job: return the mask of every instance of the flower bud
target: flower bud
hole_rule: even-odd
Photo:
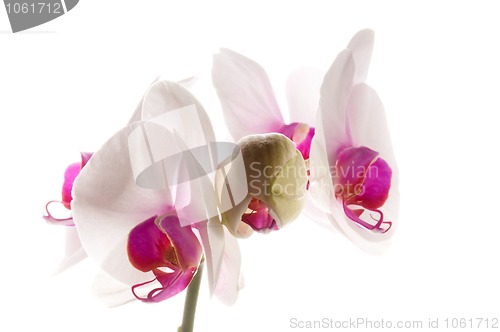
[[[304,205],[307,180],[307,172],[305,163],[301,153],[296,148],[294,143],[284,135],[275,133],[260,135],[252,135],[244,137],[238,142],[244,160],[248,189],[248,195],[246,199],[232,209],[223,214],[223,222],[234,235],[241,237],[249,235],[250,227],[255,231],[266,232],[279,229],[299,216]]]

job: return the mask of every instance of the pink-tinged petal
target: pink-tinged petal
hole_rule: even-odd
[[[167,216],[160,218],[156,221],[157,225],[169,239],[174,248],[177,255],[180,268],[185,269],[198,266],[202,255],[202,248],[190,225],[180,227],[179,219],[174,215],[167,215]]]
[[[220,100],[226,124],[230,133],[236,141],[245,136],[252,134],[275,132],[284,122],[268,77],[264,69],[257,63],[242,55],[227,49],[221,49],[219,54],[214,54],[212,73],[212,81]]]
[[[379,157],[369,168],[363,183],[363,194],[356,196],[356,201],[362,206],[368,209],[372,210],[380,208],[384,204],[388,197],[391,186],[392,171],[386,161]]]
[[[130,230],[138,224],[154,215],[161,215],[168,212],[173,203],[169,190],[165,189],[151,190],[137,186],[132,170],[129,153],[128,139],[130,134],[139,124],[133,124],[126,127],[114,135],[95,153],[81,172],[74,183],[72,208],[74,220],[83,246],[88,255],[95,260],[109,274],[123,283],[131,285],[144,281],[145,275],[130,264],[126,251],[127,240]]]
[[[360,31],[355,35],[352,38],[347,47],[352,52],[356,68],[353,83],[355,84],[360,83],[365,81],[367,76],[374,44],[374,31],[369,29],[365,29]]]
[[[320,92],[320,107],[318,113],[318,120],[322,125],[320,132],[316,127],[316,135],[323,135],[330,165],[335,165],[339,150],[348,146],[352,146],[346,125],[347,111],[347,107],[352,87],[355,69],[354,61],[350,50],[344,50],[339,54],[329,70],[326,74]]]
[[[231,305],[235,303],[238,297],[239,292],[244,284],[241,272],[241,254],[237,239],[230,234],[227,229],[224,229],[225,234],[224,239],[224,250],[221,267],[220,275],[216,281],[215,296],[222,302],[227,305]]]
[[[323,80],[324,74],[323,72],[315,68],[299,68],[291,73],[286,82],[286,94],[288,103],[288,107],[290,115],[290,122],[299,122],[308,124],[310,126],[314,126],[316,122],[316,115],[319,104],[320,93],[319,92]]]

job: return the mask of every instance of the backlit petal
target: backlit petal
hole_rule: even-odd
[[[323,71],[313,68],[299,68],[291,73],[286,82],[286,94],[288,103],[288,107],[290,115],[290,122],[299,122],[308,124],[310,126],[314,126],[316,122],[316,115],[319,104],[320,90],[324,75]]]
[[[129,153],[128,140],[129,135],[138,125],[134,124],[121,130],[105,143],[93,156],[76,179],[73,191],[73,201],[72,205],[74,221],[79,233],[82,244],[88,255],[97,261],[105,271],[125,284],[133,285],[144,280],[144,275],[131,265],[126,254],[126,249],[128,234],[133,227],[154,215],[160,215],[168,212],[172,203],[170,192],[166,189],[158,190],[145,189],[137,186],[132,172]]]
[[[222,259],[220,275],[217,280],[215,291],[216,297],[224,303],[228,305],[234,304],[237,299],[239,291],[243,286],[243,279],[241,273],[241,254],[237,239],[234,237],[225,228],[224,245],[224,253]]]
[[[214,55],[212,74],[213,84],[219,97],[227,126],[235,141],[247,135],[272,132],[276,131],[284,122],[268,77],[264,69],[257,63],[242,55],[227,49],[221,49],[219,54]]]
[[[321,88],[320,107],[318,113],[318,122],[322,123],[321,132],[316,127],[316,136],[320,135],[324,137],[325,145],[330,165],[334,165],[340,149],[344,147],[352,145],[346,125],[347,111],[347,106],[354,76],[355,67],[352,53],[348,50],[344,50],[339,54],[329,70],[326,74]]]
[[[367,76],[368,71],[374,44],[374,34],[373,30],[368,29],[364,29],[355,34],[352,38],[347,47],[352,52],[356,68],[353,83],[356,84],[365,81]]]

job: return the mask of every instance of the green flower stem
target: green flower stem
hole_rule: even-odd
[[[186,295],[185,299],[183,317],[182,321],[182,325],[178,328],[178,332],[192,332],[193,330],[197,303],[199,291],[204,265],[204,256],[200,263],[195,276],[193,278],[189,284]]]

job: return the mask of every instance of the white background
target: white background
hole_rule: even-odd
[[[500,93],[499,11],[493,1],[300,1],[266,2],[116,1],[82,0],[72,11],[58,19],[20,34],[12,34],[4,8],[0,8],[0,189],[1,193],[0,250],[0,330],[5,331],[74,331],[137,330],[174,331],[181,319],[183,294],[157,305],[134,303],[110,310],[92,297],[90,290],[95,267],[89,260],[65,273],[51,276],[63,255],[64,228],[46,225],[41,217],[46,200],[58,199],[65,165],[78,160],[80,151],[93,151],[125,124],[150,82],[160,75],[172,81],[196,74],[200,79],[193,90],[205,106],[216,128],[222,128],[220,107],[209,81],[212,55],[220,46],[231,48],[256,60],[267,70],[285,113],[284,84],[288,73],[299,66],[311,66],[326,70],[354,33],[367,26],[377,33],[368,83],[377,90],[385,106],[401,177],[401,208],[398,232],[388,253],[378,258],[363,253],[342,236],[324,229],[304,217],[277,233],[241,241],[246,286],[234,306],[228,307],[209,297],[206,281],[202,285],[196,325],[198,331],[291,331],[290,318],[304,320],[366,318],[373,320],[424,320],[439,318],[443,326],[445,318],[500,318],[500,276],[499,267],[500,237],[498,160]]]

